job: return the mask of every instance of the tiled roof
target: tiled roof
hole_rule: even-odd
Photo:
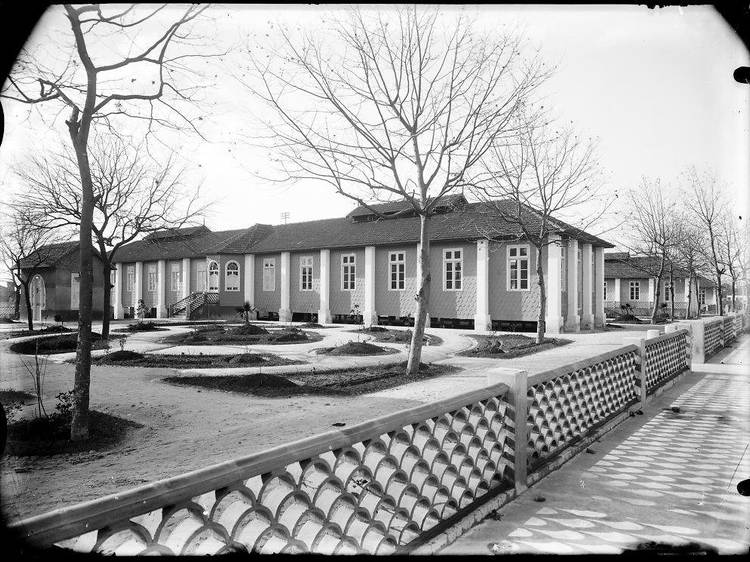
[[[617,257],[623,255],[627,256],[627,253],[619,253],[605,254],[605,278],[639,279],[655,277],[658,272],[659,264],[659,256],[631,256],[623,259]],[[675,266],[673,272],[675,278],[683,279],[689,276],[687,270],[679,266]],[[713,286],[713,281],[699,274],[702,286]],[[669,277],[669,267],[667,264],[663,275]]]
[[[352,218],[366,216],[376,214],[372,211],[383,214],[395,213],[401,211],[408,210],[412,208],[411,204],[407,201],[403,199],[384,203],[373,204],[366,206],[359,206],[346,216]],[[445,207],[456,208],[467,202],[462,194],[456,194],[454,195],[447,195],[442,197],[439,202],[439,207]]]
[[[22,260],[20,264],[22,268],[37,267],[51,267],[62,258],[78,248],[80,242],[74,241],[60,243],[50,244],[43,246]]]
[[[119,249],[115,256],[115,262],[152,261],[163,259],[175,259],[203,257],[210,254],[217,254],[233,241],[242,238],[250,229],[241,229],[213,232],[208,229],[188,236],[172,237],[168,238],[144,239],[128,244]]]
[[[172,228],[153,232],[144,237],[143,240],[163,240],[171,238],[183,238],[193,236],[201,233],[210,232],[210,230],[204,225],[200,225],[198,226],[188,227],[176,229]]]

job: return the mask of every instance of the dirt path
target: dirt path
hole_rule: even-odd
[[[576,336],[577,343],[525,358],[509,361],[455,357],[448,351],[466,348],[471,343],[457,330],[435,330],[445,345],[429,350],[426,358],[459,365],[467,370],[453,375],[414,383],[362,396],[302,396],[290,398],[266,398],[172,385],[161,382],[162,377],[177,374],[176,370],[108,367],[92,367],[91,408],[138,422],[145,427],[133,431],[122,445],[114,450],[47,457],[4,457],[0,465],[2,473],[2,509],[7,521],[22,518],[131,488],[142,483],[165,478],[269,448],[287,442],[330,430],[334,421],[350,425],[484,385],[488,367],[528,368],[534,372],[615,347],[621,343],[622,331],[602,339],[605,334]],[[6,351],[10,342],[0,342],[0,388],[30,390],[33,383],[21,364],[23,357]],[[45,390],[47,409],[54,410],[55,394],[72,389],[74,371],[73,364],[49,362]],[[154,347],[153,339],[168,332],[134,336],[127,348]],[[274,352],[298,353],[292,345],[275,347]]]

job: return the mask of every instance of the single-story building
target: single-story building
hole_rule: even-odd
[[[321,324],[349,319],[356,304],[365,325],[412,322],[416,307],[419,219],[404,200],[390,203],[359,207],[345,217],[279,225],[257,224],[245,229],[214,232],[204,226],[162,231],[122,247],[117,253],[113,297],[115,318],[132,317],[140,298],[156,317],[237,317],[236,309],[247,301],[256,308],[259,317],[284,321],[317,319]],[[430,255],[432,278],[429,312],[431,326],[461,326],[479,329],[536,329],[540,290],[535,280],[536,251],[523,237],[516,225],[488,216],[479,203],[469,203],[460,195],[445,198],[431,220]],[[612,244],[560,221],[554,221],[550,244],[545,246],[542,257],[548,296],[547,328],[551,333],[604,325],[604,250]],[[527,207],[527,221],[539,221],[537,213]],[[515,203],[504,201],[510,211]]]
[[[37,321],[53,321],[58,314],[63,321],[77,321],[79,306],[80,257],[79,242],[74,241],[44,245],[21,261],[21,270],[23,275],[32,275],[29,287],[32,310],[32,320]],[[101,319],[103,307],[103,276],[101,262],[98,252],[94,250],[94,266],[93,315],[94,319]],[[20,315],[23,320],[28,317],[23,293],[21,297]]]
[[[659,258],[654,256],[632,256],[627,252],[610,252],[604,254],[605,264],[605,307],[608,316],[612,316],[621,311],[621,305],[630,304],[636,316],[650,316],[653,309],[654,300],[667,305],[667,310],[671,311],[670,271],[666,266],[660,285],[657,290],[654,273],[658,271]],[[692,287],[688,288],[689,274],[684,268],[675,266],[673,270],[675,316],[684,317],[687,310],[688,295],[691,294],[691,311],[695,312],[700,305],[702,312],[716,313],[717,307],[715,283],[705,276],[698,275],[698,291],[695,290],[695,280],[691,281]]]

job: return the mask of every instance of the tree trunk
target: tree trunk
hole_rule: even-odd
[[[669,292],[670,290],[671,307],[670,318],[672,322],[675,320],[675,315],[674,282],[673,267],[670,263],[670,287]]]
[[[417,305],[414,326],[407,365],[407,374],[416,374],[419,369],[427,314],[429,309],[429,305],[431,278],[429,253],[430,249],[429,228],[430,216],[420,215],[420,251],[418,256],[419,288],[416,297]],[[463,283],[463,270],[462,272],[462,285]]]
[[[21,285],[14,285],[14,315],[13,320],[19,320],[20,316],[20,312],[21,290]]]
[[[86,146],[79,143],[72,129],[71,134],[81,176],[81,185],[82,189],[80,231],[79,241],[80,245],[80,276],[78,338],[74,384],[73,414],[71,424],[71,441],[81,441],[89,438],[89,395],[92,339],[91,334],[93,290],[93,261],[92,228],[94,204],[92,181]]]
[[[24,295],[24,299],[27,312],[27,319],[28,329],[33,332],[33,313],[32,309],[30,296],[29,292],[30,280],[22,284]]]
[[[699,284],[698,286],[699,280],[698,275],[695,275],[693,280],[696,293],[697,311],[697,318],[701,318],[701,310],[700,297]]]
[[[687,288],[687,303],[685,319],[689,319],[691,311],[692,291],[692,279],[693,281],[692,273],[689,273]]]
[[[717,269],[716,271],[717,287],[716,291],[717,295],[717,309],[719,316],[724,316],[723,301],[723,296],[721,282],[721,272]]]
[[[104,275],[103,280],[103,310],[101,334],[102,340],[109,340],[110,318],[110,303],[112,286],[110,282],[110,277],[112,269],[110,263],[104,263],[102,270]]]
[[[654,299],[652,312],[651,317],[651,324],[655,324],[659,308],[659,289],[661,284],[662,278],[662,273],[660,272],[655,281],[653,295],[650,296]]]
[[[542,247],[541,245],[537,247],[537,266],[536,270],[537,276],[537,281],[540,291],[540,305],[537,326],[537,332],[536,343],[541,344],[543,343],[546,330],[546,319],[547,299],[543,265]]]
[[[736,281],[734,277],[732,279],[732,284],[731,288],[732,292],[732,312],[736,312]]]

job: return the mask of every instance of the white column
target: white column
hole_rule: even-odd
[[[476,245],[476,311],[474,319],[474,325],[475,331],[486,332],[491,330],[491,318],[489,312],[489,245],[487,240],[477,240]]]
[[[143,281],[143,261],[138,261],[135,265],[135,289],[133,297],[133,307],[136,308],[136,315],[137,313],[137,308],[139,300],[143,299],[143,293],[142,289]]]
[[[280,276],[281,280],[280,287],[280,299],[279,322],[291,322],[292,314],[290,307],[290,252],[281,252],[280,263]]]
[[[597,328],[603,328],[606,322],[604,306],[604,248],[597,246],[594,250],[594,279],[595,285],[594,308],[594,326]]]
[[[584,329],[592,329],[594,326],[594,318],[592,302],[593,280],[593,250],[591,244],[585,242],[582,246],[582,312],[581,327]]]
[[[113,319],[118,319],[122,318],[123,309],[122,304],[122,270],[125,264],[116,264],[114,286],[112,290],[114,298],[113,309]]]
[[[255,254],[246,254],[244,257],[244,282],[243,286],[244,292],[244,302],[248,302],[252,306],[254,306],[254,291],[255,269]]]
[[[320,292],[318,318],[318,323],[323,324],[331,323],[332,320],[330,310],[330,249],[320,249]]]
[[[621,299],[621,279],[619,278],[615,278],[614,281],[614,291],[613,295],[616,297],[613,299],[611,298],[608,300],[613,301],[622,302]]]
[[[580,318],[578,314],[578,263],[577,259],[578,247],[578,241],[574,239],[569,239],[567,249],[568,265],[567,270],[568,274],[567,279],[567,315],[565,323],[565,330],[571,332],[578,332],[580,329]]]
[[[561,247],[560,245],[561,239],[559,235],[549,235],[549,243],[547,246],[547,265],[545,273],[547,302],[545,321],[547,333],[556,334],[560,334],[563,324],[561,301]]]
[[[165,279],[165,260],[158,260],[157,265],[157,284],[156,307],[156,317],[161,318],[166,317],[166,313],[165,290],[166,286]]]
[[[183,258],[182,263],[182,298],[185,298],[191,294],[190,279],[190,272],[191,262],[190,258]]]
[[[365,292],[363,318],[364,327],[369,327],[378,323],[377,314],[375,307],[375,246],[367,246],[365,249]]]
[[[652,308],[652,305],[658,301],[658,296],[654,290],[655,284],[653,278],[648,278],[648,299],[652,304],[649,308]]]

